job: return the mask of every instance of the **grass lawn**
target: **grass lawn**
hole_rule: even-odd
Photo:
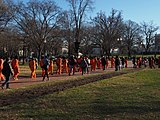
[[[149,70],[151,69],[146,69],[135,73],[131,73],[109,79],[104,80],[90,84],[70,89],[64,91],[51,94],[47,94],[44,96],[39,97],[35,99],[31,99],[22,103],[5,106],[0,108],[0,113],[1,119],[20,119],[33,120],[37,119],[44,120],[93,120],[106,120],[110,119],[115,120],[119,119],[124,120],[132,119],[153,120],[160,120],[160,69]]]

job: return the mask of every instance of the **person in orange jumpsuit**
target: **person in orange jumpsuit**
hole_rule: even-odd
[[[50,62],[48,70],[49,74],[53,75],[54,67],[54,63],[52,58],[50,58]]]
[[[30,79],[31,78],[36,78],[36,62],[32,57],[29,61],[29,67],[31,71]]]
[[[63,56],[62,62],[63,66],[62,68],[62,72],[63,74],[65,70],[66,74],[68,74],[68,60],[64,57]]]
[[[92,72],[94,69],[94,60],[93,56],[90,60],[91,70]]]
[[[79,67],[78,70],[78,72],[82,72],[82,69],[80,65],[82,60],[82,56],[79,56],[81,57],[77,59],[77,63]]]
[[[95,72],[97,63],[97,58],[95,57],[94,56],[93,65],[93,69]]]
[[[15,79],[13,80],[18,80],[18,76],[20,72],[19,65],[19,61],[17,56],[15,56],[11,63],[12,68],[14,72],[13,78]]]
[[[42,67],[42,72],[41,76],[43,77],[45,73],[45,71],[43,67],[44,63],[44,56],[41,56],[40,65],[41,69]]]
[[[128,66],[128,60],[126,56],[125,58],[125,68],[129,67]]]
[[[111,62],[111,68],[114,68],[115,64],[115,60],[113,56],[112,55]]]
[[[5,79],[3,74],[2,73],[3,66],[4,60],[3,61],[2,57],[0,57],[0,78],[2,82],[4,79]]]
[[[100,69],[101,69],[101,62],[100,58],[97,58],[97,68]]]
[[[62,58],[59,56],[56,61],[57,69],[57,74],[61,74],[62,70]]]
[[[106,69],[107,69],[109,65],[109,60],[107,56],[106,58]]]

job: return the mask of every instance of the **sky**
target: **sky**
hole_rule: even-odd
[[[94,5],[94,9],[93,12],[89,13],[88,14],[89,17],[95,17],[98,12],[102,11],[106,13],[106,16],[109,16],[111,12],[112,8],[117,10],[122,11],[122,14],[125,21],[130,20],[131,20],[138,23],[139,24],[143,22],[147,22],[148,23],[152,21],[153,21],[153,24],[157,26],[160,26],[160,13],[159,15],[160,9],[160,0],[93,0],[95,1]],[[69,7],[67,3],[65,1],[67,0],[54,0],[61,8],[65,9],[69,9]],[[29,1],[27,0],[21,0],[24,1]]]
[[[148,23],[152,21],[156,26],[160,26],[160,13],[159,15],[160,9],[160,0],[93,0],[95,1],[94,5],[94,9],[92,13],[89,13],[90,16],[95,17],[97,13],[101,11],[105,12],[107,16],[110,15],[112,8],[117,10],[122,11],[122,13],[124,20],[131,20],[138,23],[146,22]],[[65,9],[70,7],[65,3],[65,0],[55,0],[55,2],[61,7]]]

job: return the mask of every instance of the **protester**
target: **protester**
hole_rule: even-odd
[[[125,57],[125,68],[129,67],[128,66],[128,59],[129,58]]]
[[[118,71],[120,63],[118,56],[116,56],[115,61],[115,71]]]
[[[11,64],[12,68],[14,72],[13,78],[15,79],[13,80],[18,80],[18,76],[20,72],[19,65],[19,63],[18,56],[15,56],[12,61]]]
[[[123,69],[125,64],[125,60],[123,56],[121,59],[121,68]]]
[[[106,57],[106,69],[108,69],[109,65],[109,59],[110,58]]]
[[[104,56],[103,55],[101,59],[102,69],[105,70],[106,62],[106,60]]]
[[[62,73],[66,72],[67,75],[68,73],[68,60],[64,57],[63,56],[62,62],[63,66],[62,69]]]
[[[54,67],[54,63],[52,58],[50,58],[50,61],[48,70],[49,74],[53,75]]]
[[[29,67],[31,71],[30,79],[31,78],[36,78],[36,63],[35,59],[31,58],[30,57],[29,63]]]
[[[62,72],[62,59],[60,55],[56,60],[57,70],[57,74],[61,74]]]
[[[69,61],[69,76],[70,76],[72,72],[73,76],[75,74],[75,70],[74,66],[76,65],[76,59],[75,61],[74,56],[72,56],[70,57],[68,63]]]
[[[158,58],[158,68],[160,68],[160,55]]]
[[[49,66],[49,61],[46,55],[43,60],[43,66],[45,73],[43,77],[43,80],[41,81],[44,81],[46,76],[47,76],[49,82],[48,68]]]
[[[97,59],[97,68],[100,69],[101,69],[101,61],[99,57]]]
[[[0,78],[2,82],[4,79],[5,79],[3,74],[2,73],[3,66],[4,60],[3,61],[2,57],[0,57]]]
[[[90,60],[86,55],[85,57],[84,57],[87,64],[86,68],[86,72],[88,75],[89,72]]]
[[[87,66],[87,62],[85,58],[86,57],[83,57],[80,65],[82,69],[82,75],[86,73]]]
[[[111,68],[114,68],[115,64],[115,60],[113,56],[112,55],[111,62]]]
[[[43,67],[44,63],[44,56],[41,56],[40,65],[40,66],[42,70],[41,76],[43,77],[45,73],[45,71]]]
[[[13,75],[10,65],[10,59],[8,58],[6,58],[5,62],[3,64],[3,71],[2,69],[3,74],[5,77],[5,81],[2,85],[1,88],[2,86],[2,90],[3,88],[6,84],[6,89],[10,88],[9,85],[10,75]]]

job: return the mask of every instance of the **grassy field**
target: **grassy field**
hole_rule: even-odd
[[[124,75],[86,85],[51,94],[47,94],[44,96],[38,97],[35,99],[30,99],[29,101],[25,101],[21,103],[0,107],[0,113],[1,119],[17,119],[36,120],[34,119],[43,120],[102,120],[109,120],[107,119],[115,120],[119,119],[124,120],[132,119],[151,120],[160,120],[160,69],[149,70],[151,69],[146,69],[135,73],[131,73]]]

